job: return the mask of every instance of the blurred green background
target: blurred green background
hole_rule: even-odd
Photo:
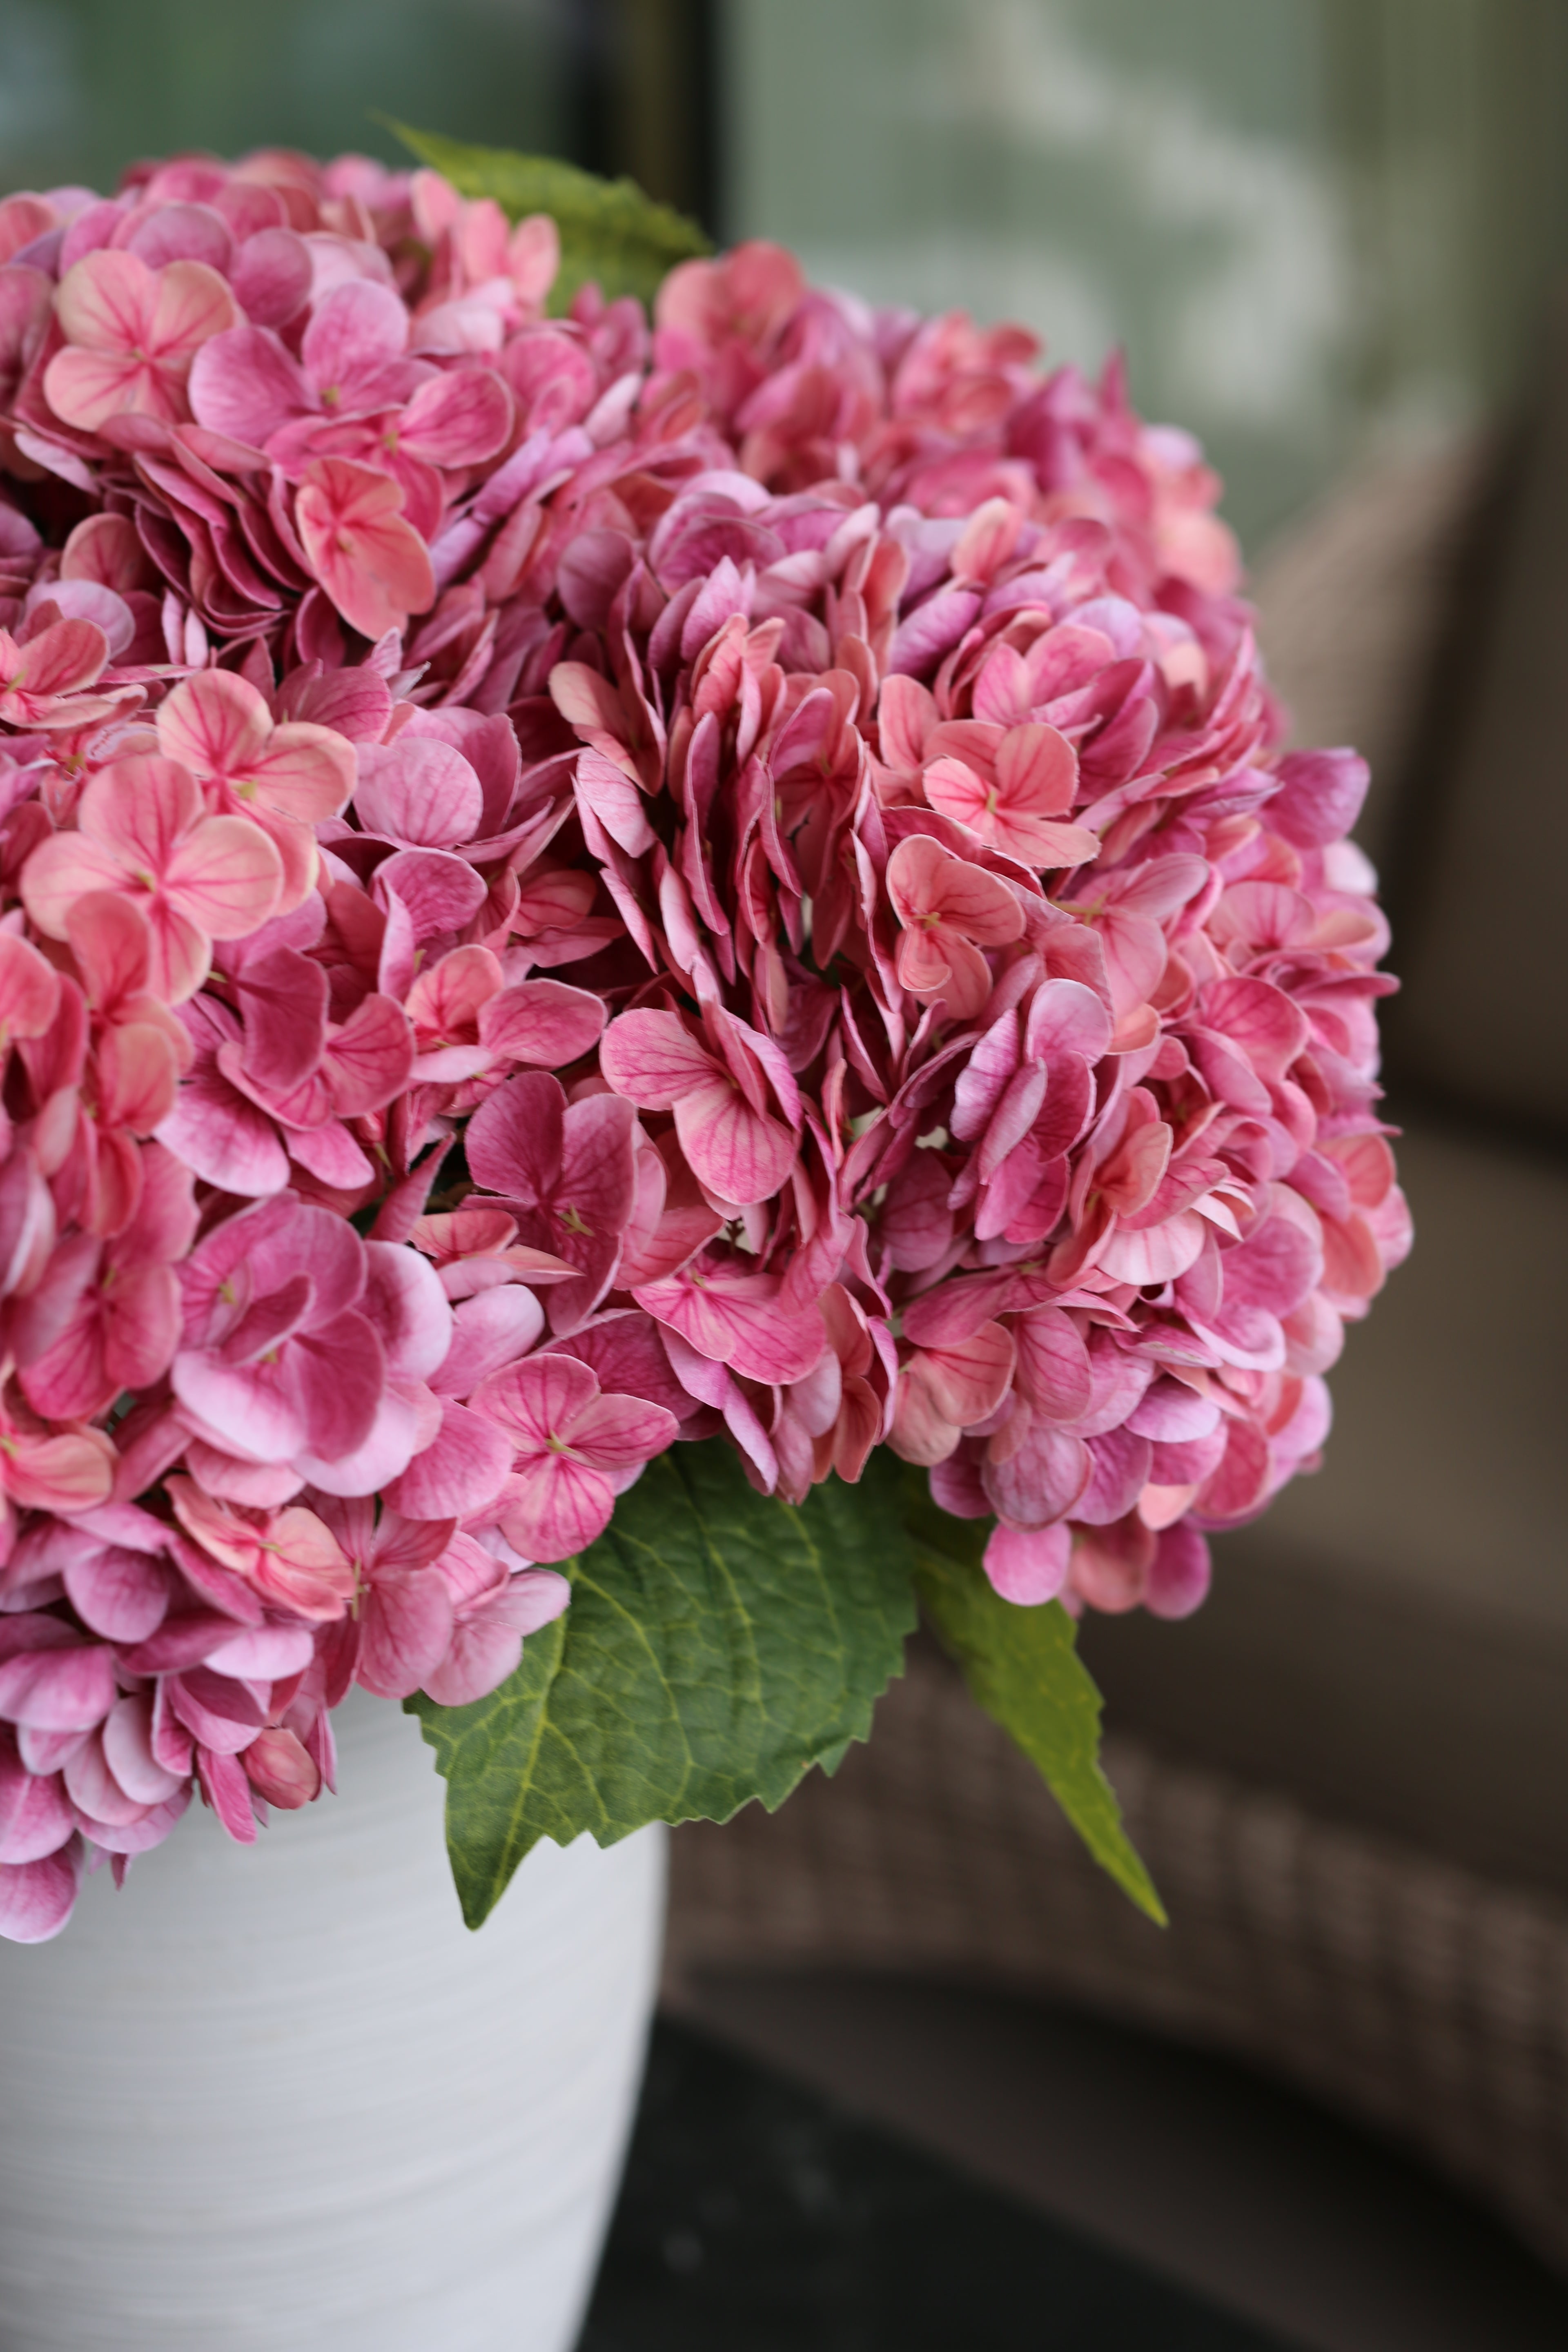
[[[1124,343],[1140,405],[1199,431],[1228,479],[1231,515],[1254,549],[1349,467],[1389,443],[1445,435],[1506,401],[1527,361],[1545,293],[1568,258],[1568,0],[0,0],[0,184],[110,183],[134,157],[194,145],[232,152],[260,142],[396,153],[375,111],[458,135],[555,152],[605,171],[627,170],[728,236],[768,234],[797,246],[816,272],[876,298],[1026,318],[1058,355],[1093,364]]]

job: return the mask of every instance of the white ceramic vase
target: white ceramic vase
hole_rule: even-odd
[[[664,1833],[647,1830],[613,1848],[537,1846],[479,1933],[462,1926],[441,1838],[444,1788],[415,1720],[356,1692],[340,1713],[340,1795],[274,1822],[251,1850],[234,1846],[198,1805],[116,1895],[106,1870],[89,1882],[67,1931],[45,1947],[0,1946],[0,2352],[570,2352],[579,2328],[616,2186],[644,2056],[663,1924]]]

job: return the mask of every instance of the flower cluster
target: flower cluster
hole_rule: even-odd
[[[268,153],[149,166],[109,201],[70,189],[0,206],[0,1935],[53,1934],[89,1856],[122,1871],[201,1793],[236,1839],[332,1782],[331,1709],[351,1685],[457,1704],[493,1689],[569,1591],[554,1564],[594,1539],[646,1463],[675,1441],[727,1433],[758,1487],[794,1500],[889,1444],[954,1514],[995,1517],[985,1565],[1009,1599],[1181,1613],[1203,1597],[1207,1529],[1241,1522],[1318,1452],[1329,1418],[1321,1375],[1408,1236],[1376,1103],[1374,1010],[1385,931],[1348,831],[1365,778],[1349,752],[1282,754],[1211,477],[1184,436],[1138,421],[1118,375],[1039,374],[1026,333],[861,308],[763,245],[677,269],[647,319],[590,290],[547,320],[556,236],[420,173]]]

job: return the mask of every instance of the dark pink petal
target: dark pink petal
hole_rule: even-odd
[[[204,1795],[229,1837],[240,1843],[255,1843],[258,1832],[248,1780],[236,1753],[216,1751],[199,1745],[196,1751],[196,1769]]]
[[[265,1801],[283,1810],[296,1810],[313,1801],[321,1787],[321,1772],[295,1733],[283,1727],[272,1727],[263,1730],[243,1753],[243,1769],[252,1787]]]
[[[533,1205],[552,1199],[560,1176],[566,1107],[563,1090],[553,1077],[530,1072],[509,1081],[486,1100],[469,1121],[466,1139],[469,1170],[476,1181],[490,1192],[520,1197]]]

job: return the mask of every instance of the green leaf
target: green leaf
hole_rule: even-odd
[[[1037,1766],[1094,1858],[1151,1918],[1165,1926],[1166,1915],[1146,1869],[1124,1832],[1117,1799],[1099,1763],[1100,1696],[1077,1653],[1074,1621],[1058,1602],[1026,1607],[1005,1601],[992,1589],[980,1562],[991,1522],[954,1519],[931,1502],[924,1473],[911,1472],[905,1486],[905,1517],[916,1550],[917,1586],[924,1611],[943,1644],[962,1667],[973,1696]]]
[[[491,197],[513,219],[542,212],[553,217],[561,235],[562,267],[548,303],[552,315],[563,315],[581,285],[595,280],[608,300],[631,293],[650,306],[663,278],[679,261],[711,252],[711,243],[696,223],[647,197],[629,178],[607,182],[557,159],[465,144],[388,120],[388,127],[419,159],[444,176],[466,198]]]
[[[858,1486],[830,1479],[798,1507],[756,1495],[727,1444],[681,1444],[657,1459],[619,1503],[608,1532],[569,1567],[574,1600],[563,1618],[527,1639],[520,1670],[491,1696],[455,1710],[411,1698],[447,1785],[447,1845],[466,1920],[481,1925],[528,1850],[544,1835],[564,1845],[584,1830],[607,1845],[652,1820],[727,1819],[753,1797],[773,1811],[815,1763],[833,1772],[852,1740],[868,1735],[874,1701],[901,1667],[904,1639],[914,1624],[913,1554],[900,1520],[896,1465],[875,1455]]]

